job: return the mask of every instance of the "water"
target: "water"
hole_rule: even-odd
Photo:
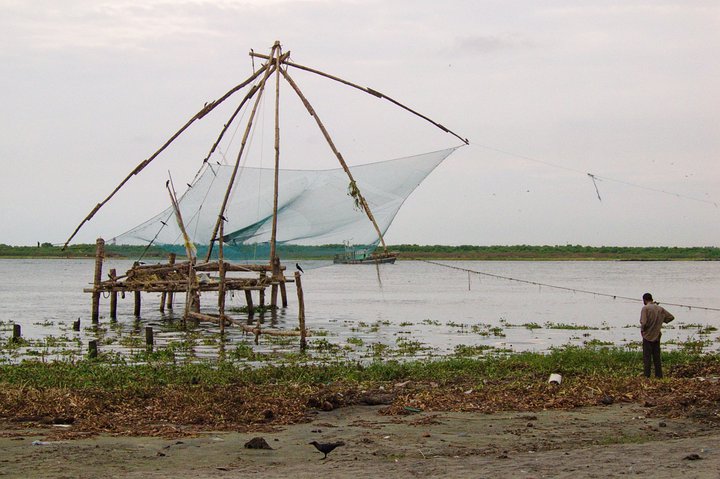
[[[393,265],[330,265],[318,262],[302,262],[307,326],[315,334],[309,339],[312,356],[339,355],[354,359],[371,357],[375,354],[421,357],[452,354],[460,347],[492,348],[491,351],[543,351],[566,344],[598,344],[631,345],[639,341],[640,302],[571,292],[475,275],[422,262],[403,261]],[[157,351],[169,347],[181,356],[211,357],[218,354],[218,325],[202,323],[188,333],[178,330],[184,296],[176,297],[176,313],[159,313],[159,294],[143,294],[142,318],[134,318],[132,294],[118,303],[118,323],[111,323],[108,318],[109,299],[102,299],[100,328],[90,327],[90,295],[81,291],[90,285],[95,260],[7,260],[0,260],[0,343],[11,334],[13,322],[19,324],[29,344],[19,350],[0,352],[0,359],[9,360],[30,356],[45,358],[82,356],[90,339],[100,339],[100,350],[128,356],[144,350],[144,326],[154,326]],[[720,307],[720,262],[499,262],[463,261],[446,264],[497,275],[613,295],[639,298],[648,290],[661,302]],[[677,318],[663,334],[665,348],[681,347],[690,340],[707,351],[718,351],[718,332],[705,326],[718,327],[720,312],[667,306]],[[262,337],[256,347],[251,336],[230,327],[228,349],[272,355],[298,351],[297,339]],[[262,319],[264,324],[288,329],[297,328],[297,302],[293,285],[288,284],[289,307],[273,316],[266,314]],[[125,260],[108,260],[103,268],[125,272],[133,262]],[[203,310],[210,312],[216,303],[216,295],[204,294]],[[243,306],[243,294],[228,297],[228,308]],[[71,323],[80,317],[82,329],[74,333]],[[238,312],[232,316],[248,320]]]

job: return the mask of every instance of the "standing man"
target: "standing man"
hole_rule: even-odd
[[[641,311],[641,316],[640,320],[641,328],[641,333],[643,340],[643,355],[644,373],[645,377],[649,378],[651,374],[651,362],[654,363],[655,375],[656,378],[662,378],[662,372],[660,346],[661,330],[663,323],[667,323],[673,320],[674,316],[654,301],[651,293],[645,293],[642,298],[644,305]]]

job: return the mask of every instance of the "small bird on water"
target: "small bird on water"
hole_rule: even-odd
[[[322,460],[326,459],[327,455],[331,452],[336,448],[340,446],[344,446],[346,444],[342,441],[335,442],[329,443],[318,443],[317,441],[313,441],[308,444],[314,445],[316,449],[324,454],[324,457],[320,459]]]
[[[302,273],[304,273],[303,269],[302,269],[298,263],[296,263],[296,269]]]

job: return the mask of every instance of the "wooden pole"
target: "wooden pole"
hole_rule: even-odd
[[[225,334],[225,279],[224,251],[223,247],[224,239],[224,221],[221,221],[219,231],[218,254],[219,252],[218,264],[220,283],[218,289],[218,305],[220,321],[220,331],[221,335]]]
[[[252,296],[251,291],[247,290],[245,290],[245,294],[247,306],[247,309],[249,317],[252,317],[254,313],[254,309]]]
[[[111,321],[117,321],[117,303],[118,295],[117,291],[113,290],[110,294],[110,317]],[[117,276],[116,269],[110,269],[109,276],[112,282],[113,286],[114,286]]]
[[[288,306],[288,301],[287,297],[286,284],[284,275],[281,275],[280,280],[280,285],[279,283],[280,288],[282,307],[285,308]]]
[[[294,274],[298,300],[298,317],[300,333],[300,343],[301,351],[304,351],[307,347],[306,339],[305,316],[304,303],[304,299],[301,280],[301,274],[297,270]]]
[[[145,329],[145,333],[146,347],[147,352],[152,352],[154,347],[154,335],[153,328],[149,326],[148,325]]]
[[[90,340],[88,344],[88,358],[92,359],[97,358],[98,353],[97,340]]]
[[[280,71],[299,97],[311,116],[313,117],[331,149],[336,156],[343,169],[350,180],[350,184],[357,200],[375,228],[384,251],[387,253],[387,248],[381,231],[364,197],[361,193],[353,176],[342,155],[336,147],[326,128],[309,102],[297,85],[292,79],[287,72],[281,69]]]
[[[95,264],[92,300],[92,310],[91,315],[93,323],[98,323],[99,317],[99,304],[101,295],[100,286],[102,279],[102,268],[104,256],[104,247],[105,241],[101,238],[96,239],[96,251]]]
[[[277,40],[274,45],[275,57],[274,56],[275,64],[275,127],[274,146],[275,152],[274,185],[273,211],[271,237],[270,244],[270,263],[273,267],[273,278],[275,279],[277,272],[275,269],[276,247],[277,225],[277,219],[279,184],[280,135],[279,123],[280,63],[281,46]],[[277,292],[277,287],[273,286],[272,301],[273,306],[276,306]]]
[[[224,216],[228,201],[236,178],[240,163],[255,117],[264,89],[266,81],[269,75],[274,71],[274,67],[270,68],[266,68],[263,77],[259,83],[257,96],[249,117],[246,128],[241,141],[240,149],[238,153],[231,177],[228,183],[228,187],[222,202],[218,218],[211,235],[206,257],[206,261],[209,261],[214,243],[219,227],[219,223]],[[274,44],[271,51],[271,56],[274,54],[276,47]]]
[[[173,308],[173,298],[174,294],[171,290],[167,293],[166,300],[166,308],[172,310]],[[168,264],[170,265],[174,265],[176,260],[176,254],[174,253],[170,253],[169,256]]]
[[[135,291],[134,292],[134,315],[136,318],[141,316],[141,291],[137,290]]]
[[[13,324],[13,327],[12,342],[18,342],[21,340],[22,336],[21,329],[21,325],[17,324]]]

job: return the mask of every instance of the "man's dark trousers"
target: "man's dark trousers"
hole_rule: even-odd
[[[660,340],[656,341],[649,341],[643,338],[643,352],[644,374],[648,379],[651,375],[651,360],[654,365],[655,373],[655,378],[662,378],[661,356],[660,351]]]

